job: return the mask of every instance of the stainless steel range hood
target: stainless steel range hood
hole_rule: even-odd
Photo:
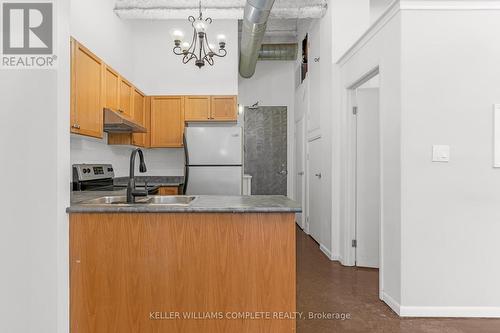
[[[147,129],[132,120],[121,113],[117,111],[108,108],[104,108],[104,126],[103,128],[104,132],[113,133],[146,133]]]

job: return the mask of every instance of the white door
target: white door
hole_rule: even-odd
[[[304,133],[304,118],[301,118],[295,125],[295,168],[296,172],[295,179],[295,200],[300,203],[304,210],[304,201],[305,197],[304,195],[305,177],[306,179],[305,170],[305,161],[304,140],[305,142]],[[296,222],[303,230],[305,227],[303,216],[306,214],[300,213],[296,215]]]
[[[321,244],[322,224],[322,202],[324,201],[324,197],[322,194],[322,160],[323,158],[321,149],[322,147],[322,139],[317,139],[308,143],[308,151],[309,155],[308,166],[308,210],[307,208],[309,227],[309,233],[317,242]]]
[[[379,88],[370,88],[356,90],[357,114],[356,118],[357,124],[357,129],[356,133],[357,139],[357,161],[356,172],[357,202],[356,237],[357,241],[356,256],[356,265],[363,267],[379,268],[380,214],[380,164],[379,121]]]

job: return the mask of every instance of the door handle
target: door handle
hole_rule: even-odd
[[[282,170],[276,173],[280,174],[278,175],[288,175],[288,171],[286,170]]]
[[[322,178],[322,174],[320,173],[314,175],[320,179]]]
[[[304,174],[303,170],[302,172],[298,172],[299,177],[300,176],[303,176]]]

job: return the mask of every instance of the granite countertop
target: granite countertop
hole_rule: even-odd
[[[201,212],[255,213],[298,213],[302,211],[300,205],[296,202],[283,196],[199,196],[188,206],[176,206],[158,205],[136,204],[130,205],[126,204],[120,205],[92,205],[82,204],[82,201],[89,200],[105,196],[118,196],[125,195],[126,191],[121,189],[121,191],[103,192],[73,192],[71,198],[71,205],[67,210],[68,213],[148,213]]]

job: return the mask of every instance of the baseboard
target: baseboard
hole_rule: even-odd
[[[500,307],[448,307],[406,306],[402,306],[390,296],[384,292],[381,292],[381,300],[385,302],[393,311],[401,317],[446,318],[500,318]]]
[[[329,249],[324,246],[325,245],[320,244],[320,250],[332,261],[339,261],[340,259],[340,257],[338,256],[334,256]]]
[[[382,301],[384,301],[397,315],[401,315],[401,308],[400,304],[389,295],[384,292],[381,292],[381,297]]]
[[[422,306],[424,307],[416,306],[400,306],[400,317],[430,317],[465,318],[500,318],[500,307],[432,307]]]

